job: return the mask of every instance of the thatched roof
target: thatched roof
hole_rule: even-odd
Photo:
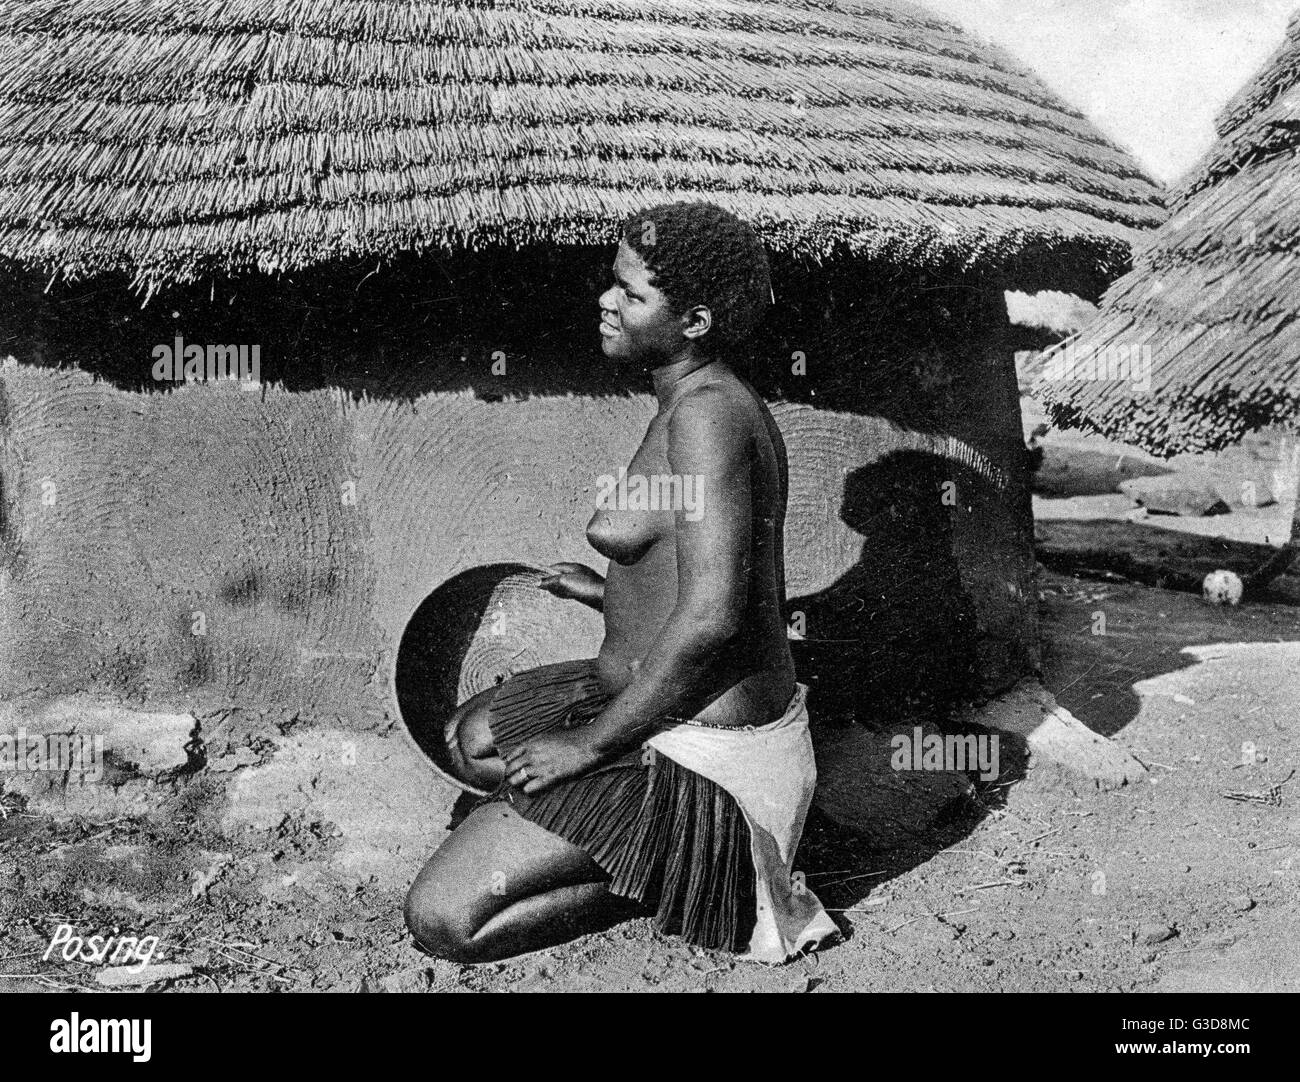
[[[1068,377],[1093,357],[1100,375],[1106,362],[1140,348],[1150,349],[1150,389],[1140,391],[1131,380],[1046,380],[1039,385],[1054,419],[1062,425],[1083,427],[1163,454],[1221,448],[1253,429],[1294,420],[1300,413],[1300,238],[1296,193],[1300,184],[1300,12],[1292,20],[1285,43],[1267,65],[1224,109],[1218,121],[1219,142],[1173,193],[1172,217],[1136,256],[1134,270],[1113,284],[1102,301],[1100,317],[1058,355],[1057,375]],[[1070,352],[1073,368],[1063,362]]]
[[[620,218],[652,200],[699,197],[727,205],[759,226],[772,248],[819,257],[845,251],[910,262],[995,265],[1034,254],[1044,289],[1082,262],[1099,278],[1124,268],[1135,233],[1163,219],[1159,193],[1129,157],[1008,57],[910,3],[880,0],[5,0],[0,30],[0,256],[74,276],[119,269],[161,283],[250,268],[273,271],[398,250],[542,242],[608,244]]]

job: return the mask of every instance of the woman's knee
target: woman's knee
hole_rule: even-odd
[[[456,729],[457,741],[463,754],[470,760],[487,758],[495,753],[495,743],[490,726],[490,709],[494,688],[489,691],[476,696],[457,710],[461,715]]]
[[[454,777],[467,784],[483,790],[490,790],[499,784],[503,775],[501,762],[496,756],[489,721],[490,689],[489,693],[481,693],[462,704],[449,716],[444,726],[444,741],[448,757],[447,768]]]
[[[481,758],[493,752],[493,742],[489,722],[490,707],[495,687],[471,698],[458,706],[449,716],[444,726],[444,735],[448,746],[468,759]]]
[[[406,925],[419,946],[429,953],[450,961],[468,963],[480,961],[474,939],[474,929],[467,913],[459,910],[454,901],[438,888],[436,881],[422,875],[409,890],[405,901],[404,912]]]

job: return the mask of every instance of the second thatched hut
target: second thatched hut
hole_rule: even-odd
[[[1220,140],[1170,195],[1171,218],[1136,252],[1134,269],[1112,285],[1103,298],[1098,318],[1048,359],[1040,386],[1054,420],[1068,427],[1082,427],[1161,455],[1218,450],[1263,427],[1293,425],[1300,412],[1300,251],[1295,195],[1300,171],[1300,13],[1292,19],[1283,46],[1222,110],[1216,124]]]

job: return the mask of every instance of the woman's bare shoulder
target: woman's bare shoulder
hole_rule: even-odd
[[[673,408],[672,417],[683,415],[692,422],[725,423],[728,427],[753,428],[764,424],[768,413],[766,405],[746,383],[734,374],[728,373],[709,380],[685,393]]]
[[[675,404],[667,424],[669,456],[673,457],[675,453],[702,453],[712,458],[733,458],[743,454],[743,448],[752,442],[759,419],[745,402],[741,388],[723,380],[713,380],[691,389]]]

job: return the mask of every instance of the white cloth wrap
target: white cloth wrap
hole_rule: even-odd
[[[757,892],[757,921],[744,960],[778,964],[821,942],[838,931],[816,896],[801,883],[793,882],[793,859],[814,794],[816,769],[807,711],[807,686],[798,684],[785,715],[768,725],[742,728],[709,727],[684,723],[660,730],[645,742],[657,752],[722,787],[735,798],[749,826]]]

